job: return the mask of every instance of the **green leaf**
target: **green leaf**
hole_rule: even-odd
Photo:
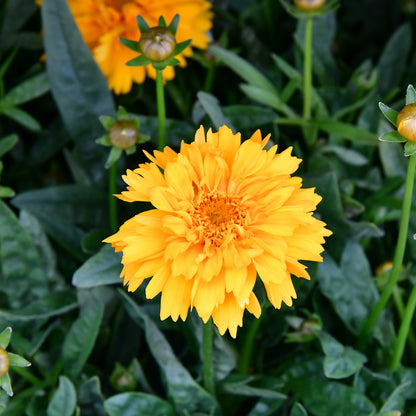
[[[308,416],[308,414],[306,410],[301,404],[297,403],[295,403],[291,410],[290,415],[288,416]]]
[[[95,344],[101,322],[103,315],[104,308],[102,303],[98,303],[81,311],[79,318],[72,324],[65,338],[62,350],[62,356],[64,365],[69,373],[74,376],[79,374],[86,362]]]
[[[46,416],[71,416],[74,414],[76,405],[76,394],[75,389],[72,383],[68,378],[64,376],[59,376],[59,384],[58,388],[53,395],[51,400],[47,408]]]
[[[267,399],[261,398],[246,416],[275,416],[281,414],[278,412],[284,402],[279,400]]]
[[[411,382],[407,381],[397,386],[384,403],[379,412],[398,411],[398,410],[402,411],[404,407],[405,399],[410,396],[411,396],[407,394],[412,389]]]
[[[239,86],[245,94],[250,98],[255,101],[265,105],[274,109],[282,113],[288,117],[293,118],[297,117],[297,115],[289,106],[285,104],[274,90],[266,90],[262,88],[252,85],[248,84],[244,84]]]
[[[72,284],[79,288],[89,288],[104,285],[119,283],[121,283],[120,275],[122,267],[121,262],[121,253],[115,253],[113,248],[109,244],[105,244],[100,250],[100,251],[86,261],[73,275]]]
[[[409,23],[405,23],[394,32],[385,46],[377,65],[377,70],[380,75],[378,83],[380,96],[385,97],[398,86],[401,79],[407,66],[407,61],[412,38],[411,27]]]
[[[316,126],[325,131],[329,133],[334,134],[342,138],[347,139],[353,142],[369,145],[378,145],[377,136],[369,131],[359,127],[347,123],[329,120],[321,120],[313,120],[311,124]]]
[[[406,105],[416,103],[416,91],[413,85],[409,85],[407,89],[406,96]]]
[[[398,112],[385,104],[381,102],[379,102],[379,107],[382,112],[387,119],[396,127],[397,125],[397,118]]]
[[[121,43],[128,48],[138,53],[142,53],[141,49],[139,45],[139,42],[120,37],[118,38]]]
[[[347,164],[354,166],[365,166],[368,162],[367,158],[357,151],[356,150],[347,148],[342,146],[334,145],[327,145],[321,148],[322,153],[333,153],[337,155],[341,160]]]
[[[411,142],[407,141],[404,147],[404,152],[405,156],[410,156],[416,153],[416,143]]]
[[[9,198],[15,196],[15,191],[9,187],[1,186],[0,184],[0,198]]]
[[[9,357],[9,364],[12,368],[13,366],[18,367],[27,367],[31,366],[31,363],[29,361],[22,357],[16,354],[10,353],[8,353]]]
[[[11,336],[12,332],[12,328],[10,327],[5,328],[0,334],[0,347],[4,349],[6,349],[10,341]]]
[[[349,386],[336,382],[332,382],[316,380],[310,381],[304,378],[290,383],[290,387],[295,388],[298,395],[302,400],[302,402],[311,414],[316,415],[344,416],[348,415],[361,416],[368,416],[375,413],[375,406],[366,396]],[[307,383],[308,388],[304,388]]]
[[[84,416],[108,416],[104,409],[104,399],[101,390],[100,381],[98,377],[94,376],[89,379],[81,385],[79,392],[79,398],[78,402],[81,409],[81,414]],[[118,415],[122,416],[122,414]]]
[[[323,349],[326,356],[324,359],[324,373],[326,377],[334,379],[340,379],[349,377],[359,371],[367,360],[367,359],[364,355],[350,347],[345,347],[334,338],[325,332],[320,332],[318,335]]]
[[[364,252],[361,246],[351,239],[346,245],[342,255],[340,268],[328,254],[324,253],[324,261],[318,267],[317,278],[323,294],[328,298],[337,313],[341,319],[352,332],[357,334],[362,324],[366,319],[377,301],[379,296],[372,277],[370,265]]]
[[[138,416],[136,415],[145,416],[175,416],[175,413],[171,405],[167,402],[155,396],[148,394],[137,392],[128,392],[113,396],[106,400],[104,404],[105,409],[109,416]]]
[[[228,126],[232,131],[236,132],[235,128],[233,127],[231,123],[224,115],[222,111],[218,101],[215,96],[201,91],[197,93],[198,99],[204,109],[209,116],[217,130],[224,125]]]
[[[184,416],[188,414],[193,414],[199,412],[214,415],[218,415],[218,404],[213,396],[207,393],[192,377],[188,371],[180,362],[162,333],[153,322],[133,300],[126,294],[122,291],[119,291],[125,307],[128,313],[135,322],[142,327],[145,332],[146,340],[152,354],[159,366],[167,387],[168,395],[173,402],[177,413]]]
[[[115,109],[112,96],[108,88],[106,79],[94,60],[93,56],[83,40],[78,28],[70,11],[66,0],[44,0],[41,7],[42,23],[44,34],[44,43],[47,60],[47,72],[52,94],[58,107],[64,123],[74,140],[78,142],[84,151],[97,147],[93,140],[102,135],[103,129],[98,119],[101,114],[115,115]]]
[[[0,139],[0,157],[1,157],[9,151],[17,144],[18,140],[18,136],[14,134],[12,134],[7,136]]]
[[[277,92],[273,84],[258,70],[252,65],[245,60],[234,53],[227,50],[213,45],[209,45],[209,50],[218,58],[233,71],[239,75],[242,78],[250,85],[254,86],[264,91],[273,92],[277,94]]]
[[[388,133],[387,133],[378,138],[380,139],[378,140],[385,142],[406,142],[406,139],[402,137],[398,131],[393,131]]]
[[[231,106],[223,107],[222,110],[225,116],[237,129],[239,131],[246,128],[256,128],[263,125],[274,122],[277,118],[277,114],[272,110],[268,108],[258,106],[250,105],[233,105]]]
[[[49,85],[46,73],[41,73],[29,79],[24,81],[20,84],[8,92],[3,98],[5,100],[16,106],[27,102],[35,98],[39,97],[49,91]]]
[[[36,119],[26,112],[17,107],[8,104],[8,102],[6,106],[1,105],[4,101],[0,103],[0,113],[2,113],[20,124],[29,130],[36,132],[40,131],[42,128]]]

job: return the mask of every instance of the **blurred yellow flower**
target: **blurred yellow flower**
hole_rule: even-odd
[[[213,14],[211,10],[211,3],[207,0],[160,0],[156,1],[138,0],[68,0],[68,4],[83,37],[92,52],[94,57],[107,79],[110,88],[117,94],[130,92],[133,82],[142,83],[147,75],[153,78],[156,76],[154,68],[149,65],[145,67],[128,67],[124,64],[138,54],[119,43],[119,37],[137,41],[140,39],[140,32],[137,26],[136,15],[142,16],[150,27],[157,26],[159,17],[163,16],[168,23],[176,14],[180,14],[180,22],[176,36],[178,43],[192,38],[192,47],[206,49],[209,41],[208,32],[212,25]],[[192,49],[189,47],[176,57],[182,67],[186,66],[185,57],[192,56]],[[174,77],[174,67],[167,67],[163,72],[164,79],[170,80]]]
[[[291,147],[278,154],[276,145],[268,150],[264,149],[270,135],[263,139],[258,129],[249,140],[242,142],[240,133],[234,135],[228,127],[222,126],[216,134],[209,130],[205,136],[203,126],[196,132],[195,141],[190,144],[182,142],[179,154],[167,147],[161,152],[155,151],[153,156],[147,154],[151,162],[141,165],[133,171],[129,170],[123,178],[129,187],[118,197],[126,202],[149,201],[156,208],[139,214],[125,222],[117,233],[104,240],[123,253],[122,262],[124,266],[121,274],[130,291],[135,291],[145,279],[152,277],[146,288],[146,298],[152,298],[162,292],[160,316],[162,320],[170,316],[175,321],[180,317],[185,320],[190,308],[194,308],[205,323],[211,317],[222,335],[227,329],[234,338],[246,309],[257,317],[261,315],[261,307],[253,290],[258,274],[274,307],[280,309],[282,301],[290,306],[296,295],[290,274],[307,279],[311,278],[299,260],[322,261],[324,237],[331,234],[323,222],[313,217],[313,212],[321,199],[312,188],[302,189],[302,178],[290,176],[296,170],[301,160],[291,155]]]

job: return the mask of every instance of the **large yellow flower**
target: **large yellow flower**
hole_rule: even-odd
[[[124,266],[121,274],[130,291],[135,291],[144,280],[151,277],[146,288],[146,296],[151,299],[161,292],[160,318],[186,319],[189,308],[194,308],[205,323],[211,317],[222,335],[227,329],[234,338],[246,309],[259,318],[262,309],[253,290],[258,274],[274,307],[280,309],[282,301],[290,306],[296,295],[290,274],[307,279],[311,278],[299,260],[322,261],[324,237],[331,234],[323,222],[313,217],[313,212],[322,198],[311,189],[301,189],[302,178],[290,176],[296,170],[301,160],[291,155],[291,148],[277,154],[277,146],[264,150],[270,135],[263,139],[259,130],[248,140],[241,143],[240,134],[234,134],[224,125],[216,134],[209,130],[206,137],[202,127],[196,132],[195,141],[190,144],[182,142],[179,154],[167,147],[161,152],[155,151],[153,156],[146,154],[152,162],[140,165],[133,171],[129,170],[123,178],[129,187],[118,197],[126,202],[149,201],[156,208],[141,213],[125,222],[117,233],[104,240],[123,253],[122,262]]]
[[[211,28],[213,15],[211,11],[211,3],[207,0],[160,0],[156,1],[140,0],[68,0],[68,4],[85,42],[91,50],[97,63],[106,77],[110,88],[117,94],[129,92],[133,82],[141,83],[145,80],[146,74],[155,79],[155,70],[150,65],[146,67],[127,67],[125,63],[138,55],[135,52],[122,45],[118,38],[122,37],[136,41],[140,39],[140,32],[137,26],[136,15],[142,16],[150,27],[157,26],[159,17],[163,16],[168,23],[178,13],[180,18],[176,39],[178,43],[192,38],[192,46],[203,49],[207,47],[209,40],[207,32]],[[186,65],[185,56],[192,55],[192,49],[189,47],[176,57],[182,66]],[[168,67],[163,71],[164,79],[171,79],[175,76],[173,67]]]

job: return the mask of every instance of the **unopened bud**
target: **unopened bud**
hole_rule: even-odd
[[[0,377],[4,376],[8,371],[9,367],[9,356],[7,352],[7,351],[0,347]]]
[[[137,129],[134,124],[127,120],[119,120],[112,126],[109,132],[111,143],[114,147],[121,149],[125,149],[129,148],[134,145],[137,141],[138,137],[138,133]]]
[[[175,37],[170,30],[165,27],[154,27],[147,30],[142,33],[139,43],[140,48],[144,56],[153,61],[158,62],[164,61],[166,59],[172,54],[175,48],[176,44]]]
[[[294,0],[295,5],[300,9],[303,10],[307,11],[316,10],[322,7],[326,1],[327,0]]]
[[[397,129],[401,136],[407,140],[416,143],[416,103],[406,105],[402,110],[401,110],[397,116]]]

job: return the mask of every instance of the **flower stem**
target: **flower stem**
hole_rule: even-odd
[[[158,150],[162,151],[166,145],[166,125],[165,127],[166,119],[165,99],[164,94],[164,88],[162,72],[161,70],[156,70],[156,95],[157,101],[158,123]]]
[[[117,200],[114,195],[116,193],[117,169],[118,164],[116,162],[111,165],[109,172],[109,196],[108,194],[109,200],[109,204],[110,226],[111,232],[116,233],[118,226],[118,217]]]
[[[398,335],[395,344],[392,358],[390,363],[390,367],[393,371],[397,369],[401,361],[408,336],[412,319],[416,308],[416,285],[414,285],[411,292],[407,305],[405,309],[403,319],[402,319]]]
[[[303,86],[303,94],[304,98],[303,105],[303,118],[307,120],[311,117],[312,90],[312,41],[313,21],[313,17],[308,17],[306,20],[305,36],[304,45],[304,63]]]
[[[203,326],[202,352],[203,366],[203,383],[205,388],[209,393],[214,394],[215,392],[214,374],[213,367],[213,332],[212,319],[210,318]]]
[[[397,282],[399,276],[403,261],[407,237],[412,198],[416,167],[416,153],[410,156],[408,165],[404,196],[398,237],[395,253],[393,261],[393,266],[387,283],[382,292],[379,300],[375,306],[364,324],[358,337],[357,346],[359,349],[363,349],[379,317],[386,305],[390,297]]]
[[[249,370],[253,349],[254,344],[255,336],[260,325],[261,319],[263,315],[262,315],[257,319],[253,320],[250,326],[249,325],[249,330],[244,342],[239,361],[238,370],[240,374],[247,375]]]

